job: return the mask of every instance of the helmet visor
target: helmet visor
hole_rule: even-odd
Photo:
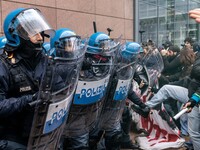
[[[81,45],[81,41],[80,37],[76,36],[77,37],[70,37],[62,38],[60,39],[60,43],[61,45],[60,46],[64,51],[69,52],[73,52],[77,50],[78,49],[80,49]]]
[[[35,9],[29,9],[25,10],[16,16],[15,20],[13,20],[13,22],[10,26],[10,28],[18,29],[16,31],[18,35],[22,38],[26,40],[28,40],[32,37],[39,33],[43,32],[48,35],[51,36],[55,35],[54,34],[54,31],[47,22],[46,20],[40,12],[39,10]]]
[[[115,51],[119,48],[120,42],[116,40],[116,41],[111,39],[107,39],[105,40],[101,40],[99,43],[99,47],[93,47],[88,45],[88,49],[93,50],[91,51],[90,52],[90,53],[97,54],[105,55],[108,56],[114,54]]]
[[[119,51],[119,56],[120,54],[122,58],[121,58],[124,62],[128,62],[132,63],[136,61],[137,61],[138,56],[140,51],[140,47],[133,49],[135,48],[127,48],[126,43],[122,43],[124,44],[121,44]]]
[[[111,48],[115,46],[115,44],[112,40],[108,39],[109,40],[103,40],[99,42],[100,44],[99,43],[99,48],[101,48],[106,51],[110,51],[108,50],[113,49]]]
[[[55,59],[63,59],[72,60],[77,59],[81,57],[85,54],[87,41],[86,39],[84,44],[79,36],[72,36],[70,37],[61,38],[60,41],[59,45],[56,48],[56,54]]]

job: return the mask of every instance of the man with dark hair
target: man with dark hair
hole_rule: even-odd
[[[163,59],[164,67],[163,72],[162,70],[162,75],[159,79],[159,83],[161,87],[162,86],[167,83],[164,78],[161,77],[165,76],[169,76],[181,71],[182,67],[182,65],[180,59],[180,49],[177,45],[173,45],[169,47],[168,50],[162,50],[161,53]]]
[[[186,37],[184,41],[184,46],[188,48],[192,49],[193,43],[194,45],[194,40],[190,37]]]
[[[171,41],[167,40],[166,42],[161,45],[165,48],[163,49],[166,49],[166,51],[169,47],[173,45],[173,43]]]

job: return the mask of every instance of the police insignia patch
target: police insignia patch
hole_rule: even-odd
[[[28,86],[24,87],[20,87],[20,92],[23,92],[32,90],[31,86]]]

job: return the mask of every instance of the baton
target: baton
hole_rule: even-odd
[[[33,107],[37,105],[35,104],[38,104],[42,102],[41,100],[36,100],[34,101],[33,101],[29,103],[28,102],[28,106]]]

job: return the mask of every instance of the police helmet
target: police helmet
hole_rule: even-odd
[[[127,41],[124,46],[123,46],[121,50],[121,54],[123,58],[128,59],[135,57],[136,55],[140,53],[141,49],[141,47],[138,43],[134,42],[131,42]]]
[[[74,31],[68,28],[63,28],[56,30],[55,35],[54,37],[50,39],[50,45],[52,52],[53,50],[55,51],[51,53],[54,54],[54,57],[59,57],[75,59],[81,57],[85,52],[84,45],[81,41],[81,37],[77,35],[76,34]]]
[[[0,49],[3,49],[4,48],[7,41],[6,37],[5,36],[1,36],[3,37],[0,37]]]
[[[3,27],[5,36],[7,39],[7,43],[5,44],[13,48],[9,50],[12,51],[16,49],[20,44],[20,38],[22,38],[26,40],[28,40],[35,35],[39,33],[43,33],[43,35],[53,36],[54,32],[54,31],[47,22],[46,20],[38,9],[30,8],[27,9],[23,8],[19,8],[9,13],[5,19]]]
[[[113,53],[116,49],[119,44],[119,42],[113,40],[106,34],[102,32],[97,32],[93,34],[92,34],[89,39],[87,50],[86,52],[89,53],[96,54],[109,55]]]
[[[48,55],[51,56],[52,55],[51,51],[50,44],[49,42],[44,42],[42,46],[43,48],[43,52]]]

